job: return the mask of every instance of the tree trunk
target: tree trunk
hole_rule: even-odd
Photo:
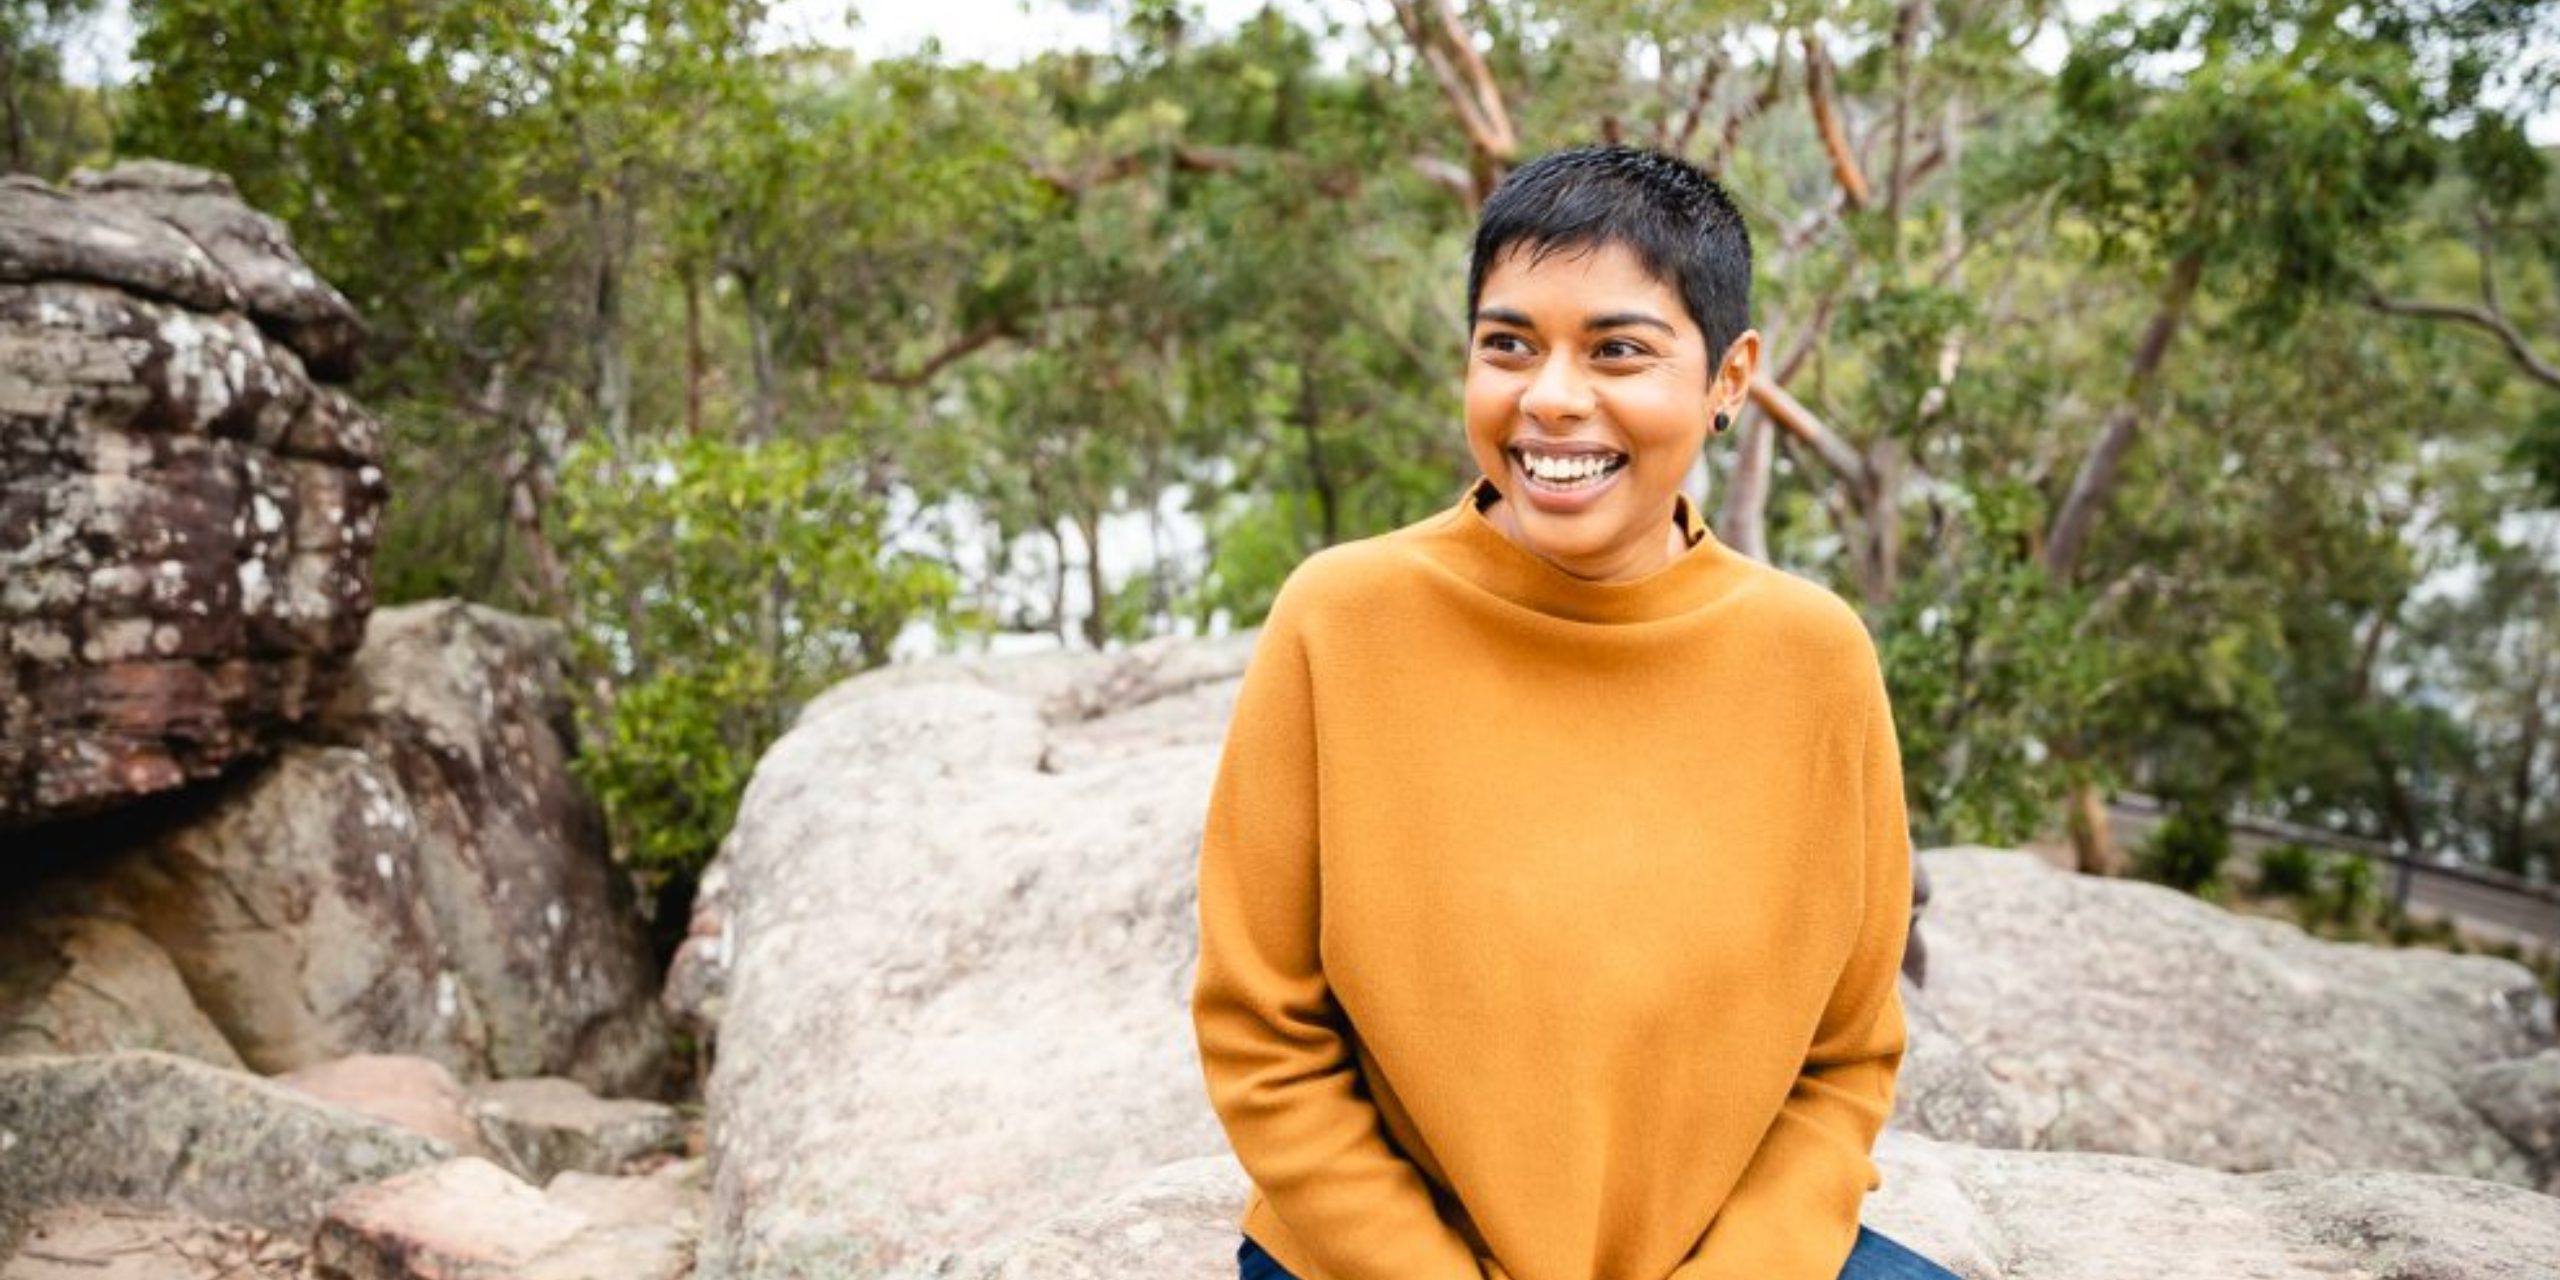
[[[7,173],[28,172],[26,128],[20,99],[19,50],[12,41],[0,44],[0,108],[5,110],[8,151]]]
[[[703,386],[707,364],[701,325],[701,282],[699,267],[688,260],[683,269],[683,289],[686,348],[685,402],[687,435],[699,436],[702,428]]]
[[[2510,784],[2505,827],[2492,862],[2498,868],[2520,876],[2527,874],[2530,861],[2530,816],[2536,792],[2534,781],[2542,740],[2544,696],[2550,684],[2551,649],[2544,645],[2525,695],[2517,758]]]
[[[2083,781],[2073,785],[2068,799],[2069,831],[2078,871],[2087,874],[2114,877],[2124,874],[2124,858],[2113,836],[2101,788],[2093,781]]]
[[[1736,453],[1716,520],[1720,535],[1739,553],[1765,562],[1768,558],[1766,539],[1766,510],[1771,488],[1777,426],[1754,404],[1746,403],[1740,415]]]
[[[1317,374],[1311,360],[1300,365],[1299,394],[1293,416],[1301,431],[1310,481],[1317,498],[1324,547],[1334,545],[1339,537],[1338,497],[1323,451],[1320,428],[1321,416],[1317,387]]]
[[[742,298],[749,326],[752,370],[755,386],[750,415],[750,436],[757,440],[771,440],[778,432],[779,406],[778,380],[767,300],[758,275],[751,271],[733,269],[733,275],[740,281]]]
[[[593,364],[591,398],[598,420],[617,453],[624,452],[630,440],[631,372],[622,339],[623,265],[636,234],[626,172],[611,183],[611,195],[592,191],[587,198],[595,242],[595,266],[589,347]]]
[[[1084,628],[1085,638],[1092,649],[1100,651],[1106,648],[1110,635],[1108,608],[1110,603],[1100,552],[1099,513],[1088,507],[1076,512],[1075,521],[1086,548],[1085,564],[1089,603]]]
[[[1065,541],[1055,519],[1043,521],[1043,528],[1050,535],[1053,545],[1052,622],[1062,648],[1071,646],[1073,634],[1066,609],[1066,590],[1069,579]]]
[[[1858,503],[1864,531],[1861,579],[1866,602],[1878,609],[1890,603],[1898,583],[1899,543],[1899,484],[1902,461],[1900,445],[1890,436],[1877,441],[1867,453],[1866,486]]]
[[[2098,511],[2116,487],[2121,460],[2131,445],[2156,390],[2167,349],[2177,333],[2190,306],[2203,268],[2202,249],[2190,249],[2175,262],[2156,310],[2132,363],[2128,386],[2083,462],[2063,505],[2049,527],[2045,550],[2046,566],[2056,579],[2067,581],[2073,576]]]

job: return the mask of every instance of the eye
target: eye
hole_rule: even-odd
[[[1610,338],[1599,344],[1594,353],[1603,359],[1625,359],[1642,358],[1652,353],[1640,344],[1626,338]]]
[[[1526,354],[1528,345],[1514,334],[1497,331],[1488,333],[1478,339],[1478,347],[1483,350],[1505,354]]]

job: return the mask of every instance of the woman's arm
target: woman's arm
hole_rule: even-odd
[[[1481,1280],[1483,1273],[1465,1240],[1440,1217],[1419,1169],[1389,1144],[1339,1027],[1342,1014],[1320,969],[1317,769],[1312,681],[1299,616],[1307,593],[1295,576],[1276,599],[1240,688],[1213,788],[1199,858],[1199,967],[1191,1004],[1210,1099],[1242,1164],[1301,1247],[1311,1252],[1328,1280]]]
[[[1723,1206],[1694,1251],[1674,1271],[1670,1280],[1835,1280],[1855,1244],[1862,1198],[1882,1182],[1870,1153],[1893,1108],[1895,1080],[1908,1038],[1898,976],[1908,939],[1912,886],[1911,855],[1898,742],[1880,668],[1869,666],[1859,794],[1864,889],[1859,937],[1817,1027],[1800,1076]]]

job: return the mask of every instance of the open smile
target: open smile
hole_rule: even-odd
[[[1570,512],[1589,506],[1604,491],[1614,486],[1616,478],[1629,467],[1630,456],[1616,451],[1568,453],[1534,452],[1515,447],[1505,450],[1533,505],[1547,511]]]

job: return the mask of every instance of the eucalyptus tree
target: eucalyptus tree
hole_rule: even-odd
[[[394,496],[379,566],[387,597],[453,591],[551,607],[565,598],[562,570],[548,543],[545,512],[563,450],[592,428],[626,444],[632,431],[625,314],[646,205],[672,181],[674,150],[695,114],[737,80],[759,12],[756,0],[481,0],[429,7],[388,0],[350,0],[326,22],[281,23],[251,0],[145,0],[135,6],[137,77],[118,143],[124,150],[202,164],[230,174],[251,203],[283,217],[314,266],[348,293],[371,328],[362,391],[389,419]]]
[[[99,156],[107,146],[112,121],[106,93],[74,82],[64,54],[74,33],[98,19],[99,0],[0,0],[0,173],[24,173],[57,180],[75,166]]]
[[[2119,389],[2044,529],[2038,555],[2057,581],[2077,578],[2099,515],[2117,494],[2126,457],[2163,398],[2173,349],[2203,297],[2227,301],[2238,334],[2253,341],[2283,332],[2323,301],[2352,296],[2413,202],[2446,167],[2449,150],[2480,131],[2511,127],[2485,92],[2483,69],[2522,45],[2536,19],[2534,8],[2500,3],[2341,5],[2315,0],[2272,0],[2247,6],[2197,1],[2105,14],[2079,34],[2056,83],[2050,125],[2012,175],[2093,232],[2096,265],[2136,270],[2151,280],[2150,314],[2128,346]],[[2091,780],[2078,785],[2072,832],[2084,866],[2112,870],[2120,861],[2105,839]],[[2095,744],[2062,743],[2075,756]]]

